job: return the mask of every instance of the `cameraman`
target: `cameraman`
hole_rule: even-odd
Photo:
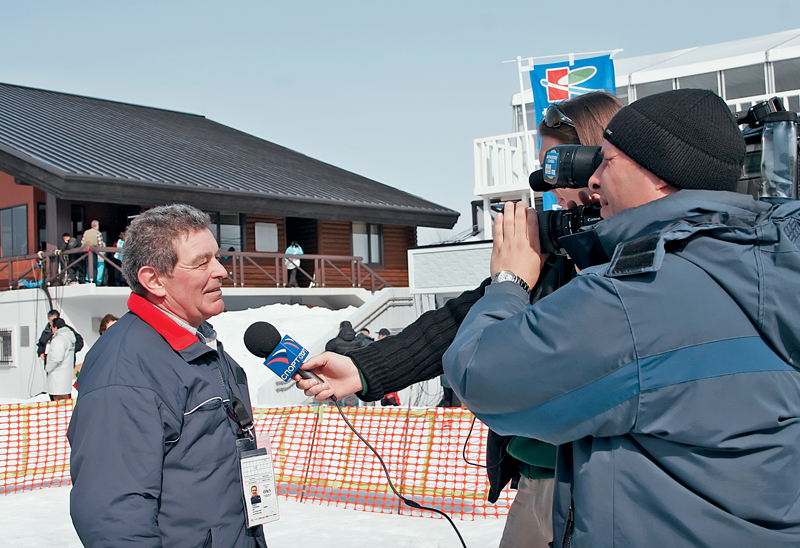
[[[590,190],[599,193],[603,222],[568,238],[567,248],[581,270],[578,276],[554,294],[530,306],[524,287],[509,281],[492,284],[468,314],[442,362],[457,396],[484,422],[500,433],[530,436],[559,445],[554,510],[555,546],[797,546],[800,531],[800,374],[797,370],[800,353],[800,297],[795,289],[800,281],[800,203],[772,206],[735,192],[745,153],[744,141],[726,104],[711,91],[690,89],[666,92],[641,99],[622,109],[606,127],[602,163],[589,181]],[[540,256],[536,212],[507,203],[504,217],[496,220],[492,272],[510,270],[531,285],[538,281]]]
[[[440,309],[426,313],[399,334],[376,342],[364,348],[350,351],[344,356],[327,352],[308,360],[303,368],[316,370],[328,383],[317,386],[313,381],[299,380],[296,386],[323,402],[333,393],[340,399],[356,392],[365,401],[379,400],[386,393],[397,391],[414,383],[433,378],[442,373],[442,355],[452,342],[460,324],[469,310],[483,294],[490,281],[486,279],[478,288],[449,301]],[[553,473],[555,466],[555,446],[532,439],[505,437],[490,432],[487,448],[487,471],[490,481],[489,502],[495,502],[506,484],[514,478],[519,478],[518,490],[510,509],[500,546],[504,548],[545,548],[552,539],[552,509]],[[540,163],[544,162],[544,154],[550,147],[567,144],[601,145],[604,127],[623,105],[617,98],[604,92],[594,92],[550,106],[539,128],[541,138]],[[568,282],[574,275],[573,263],[565,256],[554,255],[548,258],[538,282],[531,293],[530,301],[535,302]],[[585,191],[560,188],[556,193],[557,202],[566,209],[592,201]]]

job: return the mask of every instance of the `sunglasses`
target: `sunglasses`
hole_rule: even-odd
[[[545,113],[544,121],[546,126],[550,128],[558,128],[561,124],[565,124],[574,127],[574,122],[559,110],[556,104],[550,104]]]

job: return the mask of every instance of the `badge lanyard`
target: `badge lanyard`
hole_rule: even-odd
[[[277,492],[271,453],[265,448],[257,449],[253,421],[251,415],[242,401],[232,393],[220,368],[216,366],[213,370],[229,399],[223,402],[227,414],[238,426],[236,443],[247,522],[249,528],[280,519],[278,507]],[[229,367],[231,367],[223,351],[219,350]]]

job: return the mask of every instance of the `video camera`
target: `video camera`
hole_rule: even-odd
[[[780,99],[774,96],[773,99],[755,104],[749,110],[735,113],[737,123],[744,126],[742,130],[746,146],[746,154],[738,189],[742,193],[751,194],[754,198],[772,203],[779,203],[799,199],[798,184],[800,180],[800,166],[798,162],[800,147],[798,140],[798,114],[785,109]]]
[[[602,161],[601,146],[561,145],[547,150],[543,168],[532,173],[529,177],[529,184],[534,191],[545,192],[558,188],[570,188],[575,189],[588,187],[588,180]],[[602,220],[600,213],[600,205],[583,205],[567,210],[542,211],[538,215],[538,219],[541,249],[543,253],[565,254],[558,241],[561,237],[578,232],[582,227],[594,224]]]
[[[742,173],[737,191],[750,194],[756,199],[773,203],[795,200],[799,198],[800,168],[798,161],[800,150],[797,113],[786,110],[778,97],[755,104],[750,109],[733,114],[737,123],[744,126],[742,132],[746,146],[746,154]],[[601,146],[561,145],[547,151],[543,168],[530,174],[528,183],[535,192],[546,192],[558,188],[584,188],[588,186],[589,179],[602,161]],[[588,205],[569,210],[547,211],[539,213],[540,241],[544,252],[563,253],[558,244],[558,239],[600,221],[599,206]]]

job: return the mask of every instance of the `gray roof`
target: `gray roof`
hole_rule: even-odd
[[[286,216],[452,228],[459,213],[418,197],[199,116],[183,113],[0,83],[0,168],[24,183],[32,184],[63,199],[147,205],[186,202],[205,209]]]

